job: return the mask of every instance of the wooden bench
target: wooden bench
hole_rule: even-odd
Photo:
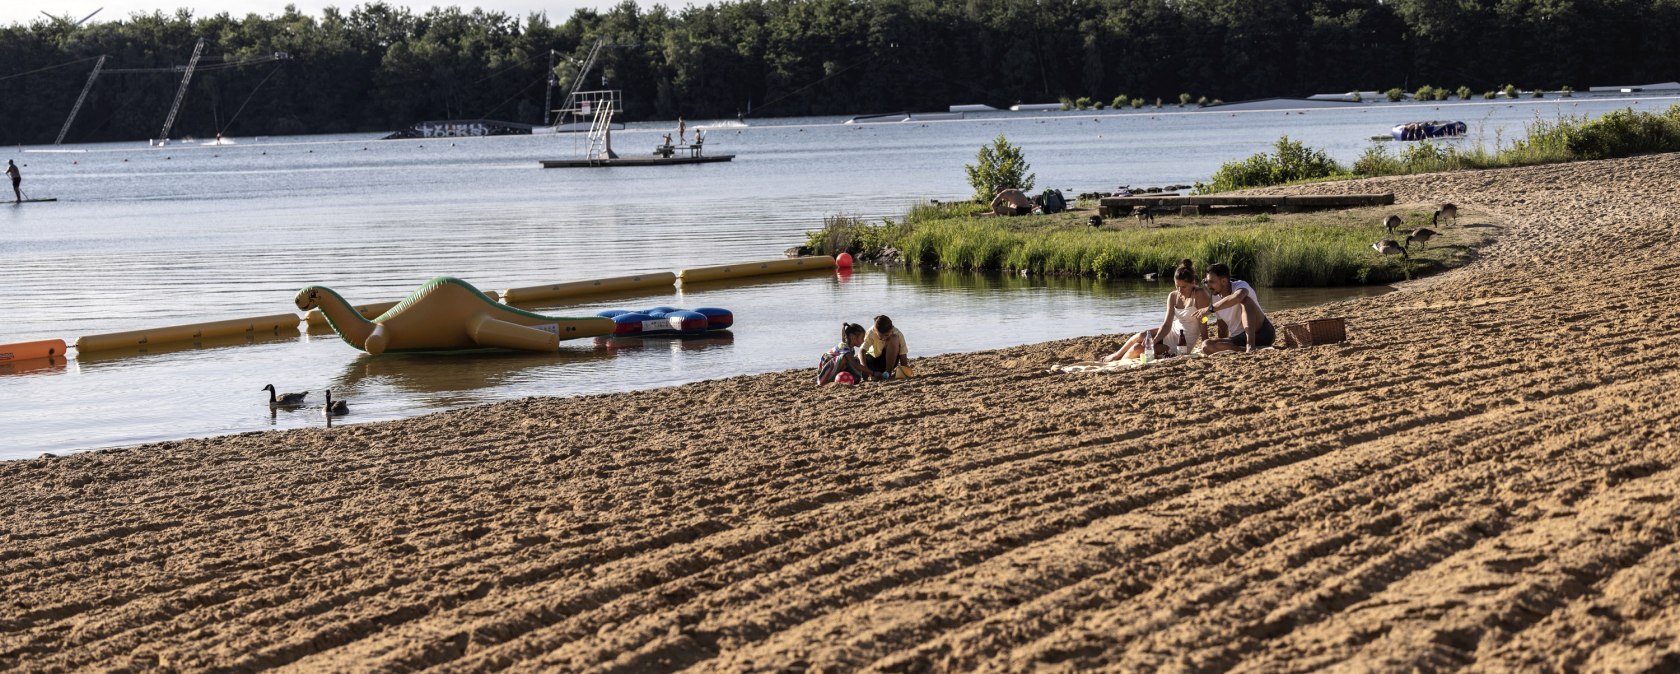
[[[1219,207],[1271,208],[1281,212],[1291,212],[1303,209],[1346,208],[1392,205],[1395,200],[1393,193],[1376,194],[1330,195],[1205,195],[1189,196],[1139,195],[1123,197],[1105,197],[1100,200],[1101,210],[1105,217],[1117,217],[1130,214],[1135,207],[1158,208],[1179,208],[1181,213],[1192,214]]]

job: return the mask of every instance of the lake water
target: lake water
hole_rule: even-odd
[[[1536,116],[1595,115],[1622,107],[1660,111],[1674,100],[1550,100],[1292,111],[1220,112],[1154,110],[1101,113],[1000,113],[959,121],[849,125],[836,118],[753,121],[745,128],[716,125],[707,131],[707,152],[738,154],[734,162],[688,166],[543,170],[537,160],[577,156],[582,140],[574,135],[380,141],[375,135],[241,139],[231,146],[100,144],[7,152],[23,169],[26,195],[59,202],[0,206],[0,283],[9,293],[0,344],[289,312],[297,289],[314,283],[333,287],[355,303],[398,299],[437,274],[460,277],[486,290],[777,257],[830,214],[896,218],[918,200],[967,196],[963,165],[1000,132],[1023,148],[1041,186],[1080,192],[1205,180],[1221,162],[1262,151],[1285,133],[1349,162],[1392,124],[1415,119],[1464,119],[1474,141],[1516,137]],[[723,306],[737,312],[737,328],[725,335],[689,340],[575,340],[555,354],[364,355],[329,333],[122,356],[91,354],[51,367],[0,375],[0,458],[251,430],[321,425],[318,411],[269,413],[262,385],[350,399],[355,423],[512,398],[621,390],[812,365],[843,321],[892,314],[920,356],[1138,328],[1156,320],[1164,288],[1155,284],[866,270],[844,277],[831,273],[634,296],[543,309],[550,314],[587,315],[604,308]],[[1379,290],[1295,291],[1263,290],[1267,308],[1297,306]],[[634,124],[613,138],[621,155],[649,151],[669,124]]]

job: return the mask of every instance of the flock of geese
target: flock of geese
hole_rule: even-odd
[[[275,388],[271,383],[261,389],[270,393],[269,405],[270,409],[294,409],[303,407],[305,399],[308,395],[308,391],[289,393],[277,393]],[[322,412],[326,417],[342,416],[348,414],[348,402],[342,399],[335,401],[332,397],[330,389],[325,392],[326,401],[322,408]]]
[[[1398,254],[1409,260],[1408,248],[1412,242],[1419,242],[1421,249],[1426,249],[1428,240],[1438,235],[1438,231],[1425,227],[1420,227],[1413,230],[1404,240],[1404,244],[1392,238],[1384,239],[1372,244],[1371,248],[1382,255]],[[1432,224],[1437,227],[1442,227],[1442,219],[1450,220],[1453,224],[1457,224],[1458,210],[1455,204],[1443,203],[1433,215]],[[1385,218],[1384,225],[1392,237],[1396,229],[1405,226],[1401,216],[1392,214]]]

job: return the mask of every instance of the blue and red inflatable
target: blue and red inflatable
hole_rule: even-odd
[[[727,329],[733,325],[733,313],[725,309],[709,307],[687,310],[668,307],[656,307],[640,311],[612,310],[598,312],[597,316],[611,318],[615,324],[613,335],[618,337],[699,335],[706,332]]]

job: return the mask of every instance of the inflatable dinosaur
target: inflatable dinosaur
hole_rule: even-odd
[[[454,277],[437,277],[427,282],[401,302],[372,320],[365,318],[337,292],[322,286],[303,287],[296,296],[296,305],[303,311],[319,307],[334,331],[350,345],[375,356],[388,351],[399,352],[496,348],[535,351],[557,351],[559,340],[614,334],[615,323],[608,317],[551,317],[521,310],[493,301],[471,285]]]

